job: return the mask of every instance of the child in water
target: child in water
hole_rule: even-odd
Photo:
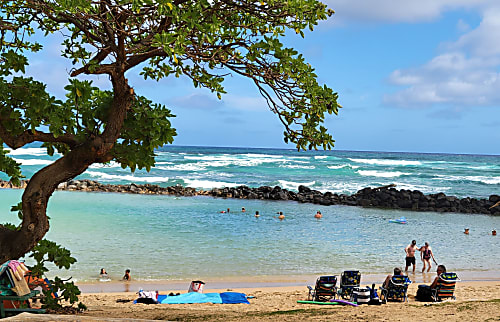
[[[130,269],[126,269],[125,274],[122,279],[126,281],[130,281],[131,279],[130,273]]]

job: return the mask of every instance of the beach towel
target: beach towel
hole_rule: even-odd
[[[161,295],[158,296],[158,303],[163,304],[188,304],[203,303],[226,304],[240,304],[238,303],[250,304],[246,298],[246,294],[242,293],[233,292],[215,293],[203,293],[192,292],[173,296]]]

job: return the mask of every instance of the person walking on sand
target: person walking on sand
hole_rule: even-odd
[[[425,270],[427,265],[428,265],[427,270],[427,272],[429,272],[432,266],[430,261],[431,257],[432,259],[437,266],[437,263],[434,257],[434,255],[430,246],[428,242],[425,242],[425,245],[420,248],[421,259],[423,263],[423,265],[422,274]]]
[[[416,240],[412,240],[411,244],[409,245],[404,249],[406,254],[406,259],[405,257],[406,263],[405,272],[407,272],[409,266],[413,265],[413,273],[415,273],[416,265],[415,257],[415,253],[417,250],[421,250],[416,246]]]

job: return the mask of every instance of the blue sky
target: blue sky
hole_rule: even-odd
[[[335,15],[302,38],[292,33],[283,40],[287,46],[297,48],[316,69],[320,83],[325,83],[339,93],[339,101],[344,107],[337,116],[330,117],[324,122],[336,140],[335,149],[350,150],[486,154],[500,155],[500,1],[494,0],[376,0],[323,1],[336,11]],[[144,80],[137,69],[126,76],[137,92],[167,106],[178,116],[171,121],[178,132],[174,144],[179,145],[295,148],[284,143],[282,136],[283,128],[275,115],[271,113],[255,87],[250,81],[237,76],[228,78],[225,84],[228,93],[218,100],[215,95],[203,89],[195,89],[187,78],[170,78],[157,82]],[[47,83],[50,92],[61,97],[71,67],[60,55],[59,39],[46,39],[44,52],[31,57],[28,73]],[[94,80],[97,86],[109,87],[107,77],[101,77]]]

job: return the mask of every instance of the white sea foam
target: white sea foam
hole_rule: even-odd
[[[328,156],[314,156],[314,159],[324,159],[328,158]]]
[[[283,164],[278,166],[281,168],[298,169],[315,169],[315,166],[309,166],[293,164]]]
[[[14,150],[13,150],[9,148],[10,152],[9,153],[10,156],[19,155],[24,155],[39,156],[46,155],[46,148],[21,148]]]
[[[436,176],[442,179],[442,180],[451,181],[470,181],[479,182],[492,185],[500,184],[500,177],[484,176],[454,176],[438,175]]]
[[[160,166],[156,167],[157,169],[170,171],[168,170],[177,171],[202,171],[206,170],[206,166],[196,163],[186,163],[184,164],[180,164],[168,166]]]
[[[54,162],[54,161],[49,160],[33,159],[20,159],[14,158],[15,161],[25,166],[40,165],[48,165]]]
[[[426,194],[443,192],[447,191],[451,189],[451,187],[435,187],[424,185],[412,184],[401,182],[395,182],[396,186],[396,189],[401,190],[401,189],[412,190],[417,190],[422,192]]]
[[[161,162],[157,162],[154,164],[159,165],[172,165],[176,163],[173,162],[163,161]]]
[[[279,183],[282,188],[290,190],[298,190],[298,187],[301,185],[310,187],[311,186],[315,184],[315,181],[309,182],[297,182],[282,180],[278,180]]]
[[[101,172],[91,171],[84,172],[93,177],[98,178],[103,181],[118,181],[141,182],[155,183],[160,182],[166,182],[170,179],[167,177],[149,177],[145,176],[127,175],[119,175],[109,174]]]
[[[209,189],[213,188],[217,188],[232,187],[239,186],[240,184],[224,182],[212,181],[205,180],[187,179],[183,179],[187,186],[195,188]]]
[[[326,182],[328,183],[323,183],[319,189],[318,190],[322,192],[326,192],[329,191],[335,193],[343,193],[352,194],[365,187],[362,183],[340,182]]]
[[[352,161],[358,163],[389,166],[389,165],[398,166],[417,166],[423,164],[419,161],[409,160],[399,160],[377,159],[360,159],[350,158],[348,159]]]
[[[261,154],[256,154],[248,153],[247,154],[243,154],[241,155],[246,157],[253,158],[266,158],[277,159],[281,159],[284,157],[280,155]]]
[[[234,155],[224,154],[222,155],[211,155],[189,156],[184,156],[184,160],[192,160],[199,161],[198,165],[205,167],[225,167],[230,165],[246,167],[251,167],[260,165],[266,163],[270,163],[283,162],[287,160],[281,156],[269,155],[250,154],[246,155]]]
[[[326,167],[333,170],[346,168],[355,169],[359,168],[361,166],[353,166],[349,164],[342,164],[344,165],[328,166]]]
[[[379,171],[369,170],[358,170],[357,173],[363,176],[371,176],[376,177],[389,178],[398,177],[404,175],[410,175],[410,173],[398,172],[400,171],[388,172]]]
[[[92,164],[92,165],[88,167],[92,169],[109,168],[117,168],[121,167],[120,163],[113,161],[110,162],[106,164],[98,163]]]

